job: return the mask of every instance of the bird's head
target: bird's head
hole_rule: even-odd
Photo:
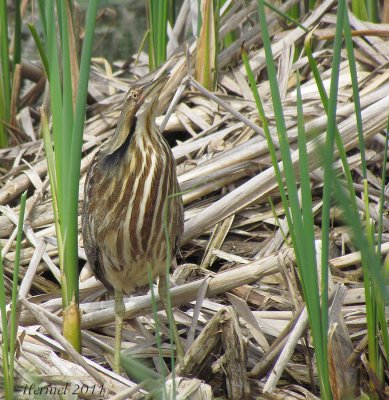
[[[112,154],[122,146],[135,130],[135,125],[138,119],[147,117],[154,120],[159,98],[162,89],[171,75],[168,73],[164,73],[154,80],[146,83],[138,83],[133,85],[128,91],[125,98],[122,112],[120,116],[116,130],[111,140],[108,142],[104,152],[108,155]]]

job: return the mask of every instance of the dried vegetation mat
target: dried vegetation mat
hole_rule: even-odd
[[[266,142],[261,129],[255,104],[240,58],[240,40],[219,56],[219,87],[213,95],[199,87],[191,77],[194,43],[184,51],[177,50],[164,67],[173,74],[161,97],[166,109],[177,89],[182,94],[175,99],[167,122],[162,115],[156,122],[164,125],[164,135],[172,145],[185,206],[185,231],[177,266],[172,276],[172,298],[175,316],[186,351],[184,363],[176,366],[176,373],[190,398],[271,399],[315,399],[318,394],[318,383],[311,337],[293,252],[287,238],[288,231]],[[80,235],[79,246],[83,340],[83,357],[74,353],[61,336],[61,303],[58,261],[51,198],[42,141],[37,135],[38,115],[34,109],[39,104],[27,102],[17,118],[24,144],[0,151],[1,160],[10,168],[0,170],[0,236],[6,272],[6,290],[10,297],[12,269],[15,256],[15,227],[18,215],[18,200],[21,193],[28,189],[27,213],[20,274],[21,311],[19,321],[17,362],[16,367],[20,391],[28,398],[28,389],[39,381],[57,388],[67,384],[95,387],[94,393],[78,390],[79,398],[142,398],[148,389],[110,371],[114,332],[113,302],[84,265],[85,256]],[[354,248],[340,211],[334,207],[332,211],[330,278],[331,295],[329,352],[335,384],[359,388],[369,370],[366,364],[366,317],[360,257]],[[319,239],[321,226],[320,215],[323,177],[316,145],[325,138],[327,120],[305,56],[293,62],[296,46],[301,46],[305,33],[301,28],[286,27],[274,13],[269,13],[269,26],[273,39],[273,50],[291,147],[297,149],[296,89],[295,70],[300,69],[313,198],[313,211]],[[386,117],[389,106],[389,43],[384,35],[354,38],[369,175],[371,218],[378,221],[378,202],[385,136]],[[131,82],[147,73],[147,56],[142,54],[137,64],[110,74],[96,62],[91,69],[91,95],[98,101],[89,107],[84,137],[80,207],[86,170],[96,150],[113,132],[125,92]],[[126,298],[126,319],[123,344],[124,351],[159,373],[168,366],[159,364],[150,294]],[[341,65],[338,110],[338,125],[347,153],[357,192],[362,191],[360,161],[357,148],[357,131],[348,62],[345,55]],[[328,90],[332,53],[323,37],[335,31],[334,1],[324,1],[303,23],[309,29],[320,24],[314,35],[316,42],[314,55],[319,64],[322,78]],[[277,137],[258,26],[243,34],[272,133]],[[240,25],[256,10],[254,1],[239,9],[221,24],[221,30]],[[164,360],[169,364],[169,341],[166,316],[159,314]],[[362,23],[349,15],[353,30],[389,31],[387,26]],[[389,220],[385,213],[382,254],[386,255],[389,249]],[[298,162],[298,150],[291,155],[295,166]]]

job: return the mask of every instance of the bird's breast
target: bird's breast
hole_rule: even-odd
[[[174,226],[180,218],[178,215],[181,211],[181,199],[173,194],[178,193],[178,187],[173,156],[169,147],[162,138],[153,140],[140,138],[132,141],[126,154],[112,166],[110,172],[103,167],[107,164],[104,159],[99,160],[97,165],[91,171],[89,190],[86,194],[86,215],[101,254],[101,261],[106,269],[117,272],[115,279],[128,280],[131,272],[136,273],[135,265],[150,264],[153,270],[153,276],[157,275],[160,268],[164,268],[168,243],[171,251],[177,238],[171,237],[166,242],[166,234],[174,233]],[[109,274],[106,274],[109,281]]]

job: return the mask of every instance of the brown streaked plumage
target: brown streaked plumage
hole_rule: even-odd
[[[126,96],[122,112],[114,135],[94,157],[89,168],[85,182],[83,216],[83,236],[84,246],[88,261],[95,275],[115,296],[116,331],[115,338],[115,370],[120,371],[120,354],[121,336],[124,312],[123,293],[129,294],[137,290],[148,287],[148,268],[151,268],[153,278],[160,276],[159,292],[166,309],[166,288],[165,284],[167,253],[174,257],[183,228],[183,207],[176,175],[175,161],[169,146],[160,133],[155,123],[159,94],[169,75],[163,75],[159,78],[146,84],[136,84],[131,87]],[[168,232],[168,241],[166,241],[165,224]],[[174,334],[178,340],[177,330]]]

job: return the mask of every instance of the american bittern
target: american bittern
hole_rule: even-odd
[[[83,238],[86,255],[92,270],[97,277],[115,297],[115,346],[114,369],[120,371],[120,356],[124,311],[123,293],[129,294],[149,285],[148,270],[154,278],[159,275],[159,293],[168,316],[171,310],[167,310],[166,265],[168,254],[174,258],[183,228],[183,207],[176,176],[175,163],[170,147],[157,128],[155,120],[160,92],[169,77],[166,73],[157,79],[145,84],[136,84],[131,87],[126,96],[123,108],[114,135],[93,158],[86,176],[83,215]],[[174,324],[173,330],[176,341],[177,350],[181,350],[176,328]]]

